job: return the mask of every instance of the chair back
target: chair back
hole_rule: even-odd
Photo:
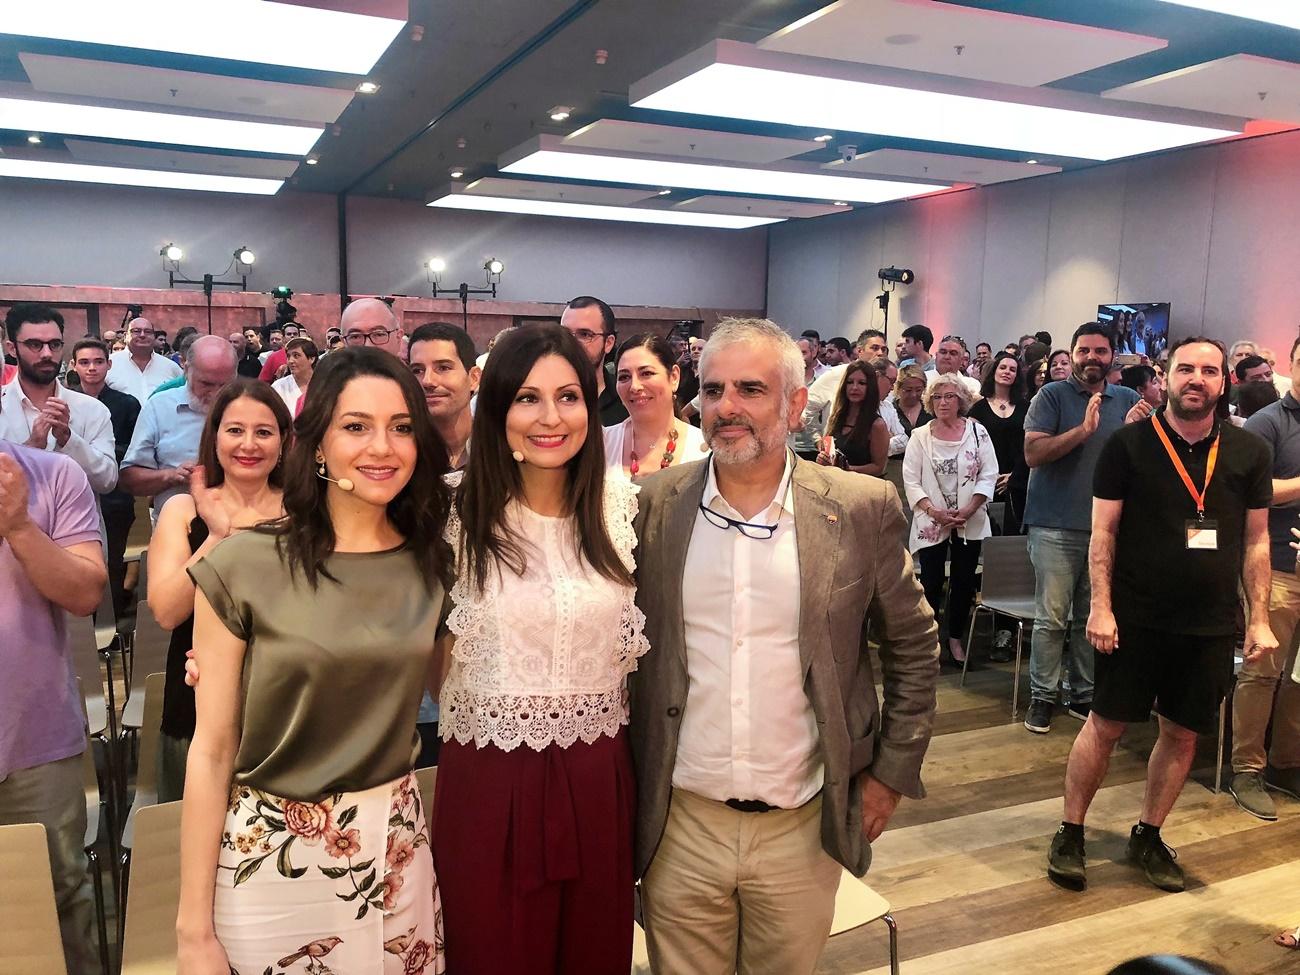
[[[89,736],[94,737],[105,733],[108,725],[108,710],[98,642],[95,626],[89,617],[81,617],[67,614],[68,636],[73,669],[81,687]]]
[[[0,893],[0,914],[5,929],[0,939],[0,972],[40,973],[44,975],[67,975],[55,901],[45,827],[39,824],[0,825]]]
[[[432,812],[437,773],[437,766],[417,769],[415,773],[420,790],[426,820],[431,824],[432,820]]]
[[[1014,613],[1028,605],[1032,607],[1035,596],[1035,572],[1029,556],[1027,536],[991,536],[982,541],[982,565],[981,604],[989,608]]]
[[[137,841],[132,851],[122,953],[121,975],[175,975],[177,951],[175,929],[180,889],[180,828],[182,803],[178,801],[141,808],[138,812]]]
[[[879,919],[890,912],[890,904],[863,881],[846,870],[842,872],[835,902],[835,906],[830,935],[834,936]]]
[[[135,633],[133,643],[131,682],[123,712],[122,727],[131,728],[141,728],[145,683],[150,675],[165,672],[170,639],[170,634],[159,625],[147,603],[142,601],[137,605]]]
[[[136,781],[137,797],[143,793],[156,796],[157,791],[157,762],[166,675],[162,673],[151,673],[146,679],[143,723],[140,732]]]

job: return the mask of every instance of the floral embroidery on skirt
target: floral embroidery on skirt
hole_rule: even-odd
[[[227,953],[233,975],[441,975],[445,970],[441,907],[420,791],[413,772],[399,780],[361,792],[333,794],[316,803],[282,799],[246,786],[232,787],[220,852],[214,911],[217,935]]]

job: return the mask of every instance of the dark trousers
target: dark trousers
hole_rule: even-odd
[[[420,754],[414,766],[418,769],[434,767],[438,766],[441,742],[439,731],[439,721],[416,724],[421,743]]]
[[[116,620],[120,621],[124,615],[126,598],[124,588],[124,579],[126,570],[124,556],[129,533],[135,518],[134,508],[121,508],[111,507],[103,510],[107,543],[106,562]]]
[[[626,731],[588,744],[578,741],[567,749],[553,744],[539,752],[524,744],[509,751],[444,740],[441,752],[432,826],[434,858],[447,928],[447,971],[461,975],[577,975],[625,975],[631,968],[634,889],[632,839],[637,795]]]
[[[981,551],[981,542],[964,540],[955,534],[935,545],[919,550],[917,556],[921,570],[920,576],[926,598],[937,617],[943,607],[943,596],[945,577],[945,564],[951,551],[951,561],[947,608],[945,615],[949,636],[965,641],[970,614],[976,589],[976,573]]]

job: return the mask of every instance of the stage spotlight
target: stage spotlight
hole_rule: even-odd
[[[883,282],[910,284],[914,282],[915,278],[914,272],[910,269],[901,269],[894,266],[879,269],[878,274],[879,279]]]
[[[246,247],[242,246],[236,249],[233,256],[236,263],[245,266],[251,267],[255,262],[255,253]]]
[[[493,258],[485,262],[484,268],[490,276],[500,276],[504,270],[504,264],[500,260]]]
[[[179,263],[183,257],[183,250],[177,245],[173,243],[168,243],[160,249],[159,254],[166,260],[175,263]]]
[[[426,262],[426,268],[435,275],[439,275],[445,271],[447,266],[445,259],[435,257]]]

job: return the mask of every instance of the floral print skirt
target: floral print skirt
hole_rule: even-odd
[[[232,789],[221,845],[214,907],[215,931],[228,956],[232,975],[441,975],[445,971],[441,906],[420,792],[413,772],[400,779],[360,792],[333,794],[316,803],[285,800],[239,784]]]

